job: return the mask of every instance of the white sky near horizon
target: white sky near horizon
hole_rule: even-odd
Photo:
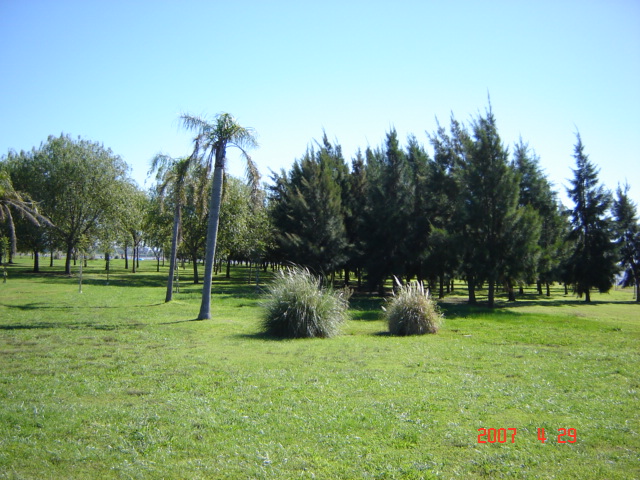
[[[325,130],[330,140],[339,142],[348,161],[359,148],[378,147],[391,127],[396,128],[402,143],[412,133],[432,152],[426,134],[436,130],[436,118],[447,127],[452,113],[463,122],[486,110],[489,95],[502,140],[511,147],[521,137],[537,152],[543,168],[566,204],[565,189],[572,174],[575,133],[580,132],[588,156],[600,169],[600,180],[611,190],[628,181],[632,200],[640,202],[640,0],[468,1],[269,1],[76,1],[0,0],[0,155],[39,146],[50,135],[66,134],[103,143],[132,166],[132,175],[143,187],[151,158],[159,151],[178,158],[190,154],[192,134],[179,126],[179,114],[213,115],[226,111],[257,132],[260,147],[251,153],[266,180],[272,170],[288,169]],[[244,173],[238,158],[231,154],[229,172],[240,177]]]

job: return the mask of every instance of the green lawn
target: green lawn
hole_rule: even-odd
[[[0,478],[33,479],[162,478],[295,479],[401,479],[495,478],[640,479],[639,395],[640,385],[640,305],[633,304],[630,290],[595,296],[591,306],[558,291],[549,299],[530,294],[514,305],[503,303],[494,311],[464,304],[463,290],[440,305],[447,318],[438,335],[403,338],[386,336],[378,297],[353,296],[352,318],[338,338],[306,340],[277,340],[261,335],[259,297],[255,286],[245,284],[249,272],[235,268],[232,281],[215,277],[212,321],[194,321],[199,307],[199,287],[185,284],[173,303],[164,304],[164,273],[155,274],[155,263],[143,261],[138,274],[126,273],[117,260],[108,285],[100,261],[86,268],[82,295],[78,293],[77,279],[60,275],[61,265],[37,275],[27,273],[30,260],[9,268],[8,282],[0,285]],[[514,444],[509,433],[507,443],[478,443],[478,428],[517,428]],[[575,429],[576,443],[558,443],[558,428]],[[538,428],[545,428],[547,443],[538,441]]]

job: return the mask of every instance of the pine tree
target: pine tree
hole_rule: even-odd
[[[539,158],[521,138],[519,142],[515,145],[513,157],[513,167],[519,176],[520,196],[519,203],[521,207],[531,207],[538,215],[541,221],[541,227],[538,244],[537,262],[528,269],[528,278],[524,279],[529,283],[537,277],[538,294],[543,295],[542,286],[544,282],[547,286],[547,294],[549,294],[549,284],[558,279],[557,270],[561,257],[560,253],[564,245],[565,220],[562,215],[556,193],[540,167]]]
[[[339,146],[332,146],[324,137],[325,141],[317,152],[311,147],[301,159],[295,161],[289,174],[283,171],[273,176],[274,184],[271,188],[272,214],[274,226],[278,232],[276,236],[277,250],[281,261],[291,262],[307,267],[320,274],[328,275],[343,267],[347,260],[347,236],[344,222],[343,195],[343,183],[348,171]]]
[[[619,255],[619,260],[620,266],[625,270],[625,276],[622,283],[626,286],[634,285],[636,301],[640,303],[640,226],[637,215],[637,207],[630,199],[628,195],[629,186],[626,184],[624,188],[618,186],[616,198],[613,204],[613,210]]]
[[[383,291],[385,280],[393,275],[399,278],[403,278],[411,273],[411,265],[421,254],[419,246],[415,245],[412,233],[413,215],[415,211],[415,188],[414,173],[405,153],[400,147],[396,132],[393,128],[387,135],[384,146],[375,150],[367,149],[366,154],[367,197],[366,212],[366,244],[365,257],[369,288],[373,290]]]
[[[571,230],[568,238],[573,244],[572,252],[567,264],[567,278],[580,298],[585,295],[585,302],[591,302],[590,290],[596,288],[603,293],[610,290],[616,270],[616,257],[615,246],[612,240],[612,227],[608,212],[612,200],[610,194],[603,185],[599,185],[597,169],[584,152],[584,146],[578,133],[573,157],[576,161],[576,167],[573,171],[574,177],[571,181],[571,187],[566,190],[574,204],[571,214]]]
[[[361,150],[358,150],[355,157],[352,160],[351,170],[348,176],[346,193],[344,201],[345,223],[348,243],[347,262],[345,266],[345,285],[348,285],[350,280],[350,272],[354,272],[357,277],[358,287],[360,287],[362,282],[362,274],[364,266],[364,256],[366,241],[365,217],[367,180],[365,168],[365,160]]]
[[[512,251],[517,237],[514,233],[521,221],[518,210],[519,193],[517,176],[508,161],[508,153],[499,136],[494,115],[489,107],[484,117],[480,116],[471,124],[473,135],[466,143],[466,160],[462,168],[462,212],[464,249],[463,268],[469,287],[469,302],[475,303],[475,286],[485,280],[488,284],[488,302],[490,307],[494,306],[496,284],[503,279],[507,266],[512,258],[506,252]]]
[[[453,278],[460,263],[459,247],[461,235],[460,209],[461,187],[460,171],[464,160],[464,146],[468,139],[468,133],[452,115],[451,119],[450,134],[446,132],[445,128],[439,125],[437,130],[429,139],[434,151],[434,158],[428,165],[426,192],[428,196],[429,219],[431,227],[428,243],[428,252],[424,262],[424,270],[426,275],[439,278],[439,298],[444,297],[444,284]]]

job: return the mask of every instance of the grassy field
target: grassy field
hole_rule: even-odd
[[[100,262],[91,263],[85,271],[83,293],[79,295],[77,279],[61,275],[61,265],[37,275],[28,273],[29,259],[10,267],[7,284],[0,283],[0,479],[199,479],[447,479],[451,478],[590,479],[640,479],[640,377],[640,305],[633,304],[630,290],[595,296],[591,306],[558,291],[549,299],[530,294],[512,306],[501,302],[496,310],[466,306],[462,290],[441,304],[447,320],[438,335],[398,338],[387,335],[378,297],[353,296],[351,318],[340,336],[325,340],[276,340],[260,334],[259,296],[255,286],[245,284],[246,270],[234,269],[232,281],[214,278],[212,321],[194,321],[199,307],[199,287],[185,284],[172,303],[164,304],[164,273],[155,274],[155,263],[144,262],[136,275],[124,271],[117,260],[108,285]],[[517,429],[514,441],[488,443],[478,443],[479,428]],[[575,429],[575,443],[558,443],[559,428]],[[540,428],[545,428],[547,443],[537,440]]]

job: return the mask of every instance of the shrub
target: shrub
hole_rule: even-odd
[[[306,269],[298,267],[292,267],[278,272],[275,279],[269,287],[262,304],[265,311],[264,315],[263,326],[266,333],[274,336],[294,338],[332,337],[338,333],[340,325],[348,318],[348,303],[349,295],[347,290],[335,291],[329,288],[323,288],[321,279],[313,275]]]
[[[403,287],[396,277],[397,288],[385,311],[390,333],[394,335],[419,335],[429,333],[437,333],[442,323],[443,317],[434,301],[430,298],[428,290],[425,290],[421,282],[411,282]]]

